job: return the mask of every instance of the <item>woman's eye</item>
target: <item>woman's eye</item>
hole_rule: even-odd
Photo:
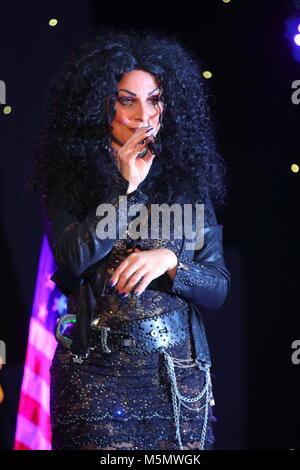
[[[161,99],[160,97],[154,97],[150,99],[152,100],[151,101],[153,105],[157,105]]]
[[[131,104],[132,102],[132,100],[128,98],[120,98],[119,101],[122,105],[127,106]]]
[[[119,98],[118,100],[123,106],[127,106],[127,107],[134,103],[134,100],[130,98],[125,98]],[[153,97],[149,100],[151,104],[155,106],[156,105],[161,101],[161,97],[157,96],[159,97]]]

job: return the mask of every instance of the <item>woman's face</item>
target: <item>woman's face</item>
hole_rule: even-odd
[[[123,144],[130,138],[137,128],[148,126],[154,127],[152,134],[156,136],[160,127],[160,116],[163,110],[163,104],[161,100],[162,91],[159,86],[155,78],[147,72],[140,70],[134,70],[125,73],[117,86],[118,92],[118,97],[115,103],[116,113],[112,123],[112,135]]]

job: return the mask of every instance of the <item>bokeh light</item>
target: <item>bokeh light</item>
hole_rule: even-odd
[[[211,78],[212,77],[212,73],[209,71],[204,71],[203,73],[203,77],[207,79]]]

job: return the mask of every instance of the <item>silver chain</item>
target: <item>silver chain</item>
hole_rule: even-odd
[[[190,359],[180,359],[172,357],[166,353],[164,353],[167,369],[171,382],[172,400],[176,429],[176,436],[179,442],[180,450],[183,450],[180,432],[180,404],[193,411],[198,411],[205,407],[204,417],[204,421],[202,429],[200,442],[201,444],[201,448],[204,449],[205,439],[207,429],[209,405],[212,398],[212,387],[210,373],[210,366],[207,362],[203,367],[197,360],[190,365],[178,365],[183,362],[190,361]],[[201,370],[205,371],[205,385],[202,391],[195,397],[184,397],[179,391],[175,371],[175,367],[187,368],[197,366]],[[206,395],[205,405],[199,408],[190,408],[183,402],[194,403],[200,400],[205,393]]]

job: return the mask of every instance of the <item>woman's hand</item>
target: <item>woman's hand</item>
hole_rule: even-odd
[[[151,167],[155,155],[148,151],[143,158],[137,158],[137,156],[145,147],[147,143],[146,140],[153,127],[141,127],[135,131],[135,132],[125,143],[122,147],[117,150],[115,148],[115,155],[118,162],[118,167],[123,177],[129,181],[133,187],[137,187],[146,177]]]
[[[167,270],[172,269],[177,266],[177,257],[174,252],[165,248],[161,248],[151,250],[136,252],[132,253],[118,266],[110,280],[110,286],[114,285],[120,294],[124,293],[128,295],[138,282],[142,281],[134,291],[135,294],[137,291],[139,296],[146,288],[152,280],[164,274]]]

